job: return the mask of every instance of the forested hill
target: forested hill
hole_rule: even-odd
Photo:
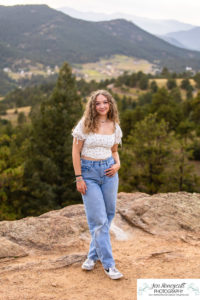
[[[200,52],[187,50],[176,47],[148,33],[132,23],[122,19],[113,20],[111,21],[93,22],[76,19],[66,15],[45,5],[17,5],[15,6],[0,6],[0,67],[13,67],[17,64],[20,65],[40,63],[51,66],[60,65],[65,61],[72,63],[79,63],[95,61],[102,57],[108,57],[114,54],[122,54],[139,58],[145,59],[153,63],[160,62],[161,66],[166,66],[172,70],[177,71],[183,71],[187,65],[196,70],[200,70]]]

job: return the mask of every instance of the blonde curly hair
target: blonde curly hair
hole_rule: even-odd
[[[88,101],[83,115],[81,119],[83,119],[83,130],[85,134],[89,133],[90,132],[95,132],[95,130],[99,128],[98,127],[97,118],[98,114],[96,110],[96,99],[98,95],[102,95],[106,97],[109,103],[109,111],[107,114],[108,119],[114,122],[114,124],[116,123],[120,124],[119,115],[116,101],[115,100],[111,94],[106,90],[101,89],[101,90],[94,91],[92,92]]]

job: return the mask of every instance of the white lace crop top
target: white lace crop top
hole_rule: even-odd
[[[79,139],[80,140],[84,140],[83,146],[81,151],[81,155],[87,156],[96,159],[105,159],[111,156],[112,156],[112,154],[111,147],[115,144],[121,144],[121,148],[122,146],[122,131],[118,123],[115,123],[115,132],[112,134],[99,134],[91,132],[88,134],[84,134],[82,129],[83,119],[83,117],[78,123],[76,126],[72,131],[72,135],[77,139],[77,144]]]

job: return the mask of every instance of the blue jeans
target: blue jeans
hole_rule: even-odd
[[[116,162],[112,156],[109,158],[97,161],[89,160],[81,158],[81,166],[82,176],[86,184],[87,189],[85,194],[81,194],[83,201],[89,229],[91,234],[91,239],[89,252],[87,257],[95,261],[100,260],[104,268],[109,269],[107,268],[115,266],[115,262],[113,258],[109,231],[110,229],[111,222],[115,215],[119,179],[118,176],[118,172],[111,176],[106,175],[104,171],[112,166]]]

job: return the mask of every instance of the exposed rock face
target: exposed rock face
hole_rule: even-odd
[[[179,238],[195,245],[200,245],[200,194],[183,192],[178,192],[176,193],[161,193],[150,196],[146,194],[141,193],[130,196],[126,193],[120,193],[118,197],[118,211],[121,215],[130,225],[138,227],[147,232],[156,235],[162,235],[167,237],[165,238]]]
[[[25,256],[32,253],[45,252],[61,250],[69,250],[69,248],[75,248],[81,245],[82,241],[90,236],[87,223],[83,204],[69,206],[59,210],[53,211],[43,214],[38,217],[27,217],[23,219],[15,221],[4,221],[0,222],[0,258],[11,257]],[[117,210],[116,218],[118,214],[132,226],[137,227],[153,235],[162,235],[169,239],[174,238],[179,238],[195,245],[200,245],[200,194],[181,192],[176,193],[165,193],[156,194],[151,196],[144,193],[118,193]],[[113,223],[111,229],[116,236],[119,235],[119,240],[125,238],[125,233],[123,230],[124,223],[121,228]]]
[[[1,237],[0,240],[0,258],[13,257],[22,257],[28,255],[26,251],[20,246],[18,244],[14,243],[8,239],[3,237]]]
[[[0,222],[0,238],[4,246],[0,248],[0,258],[8,256],[23,256],[29,253],[42,252],[47,252],[55,250],[67,250],[71,247],[75,247],[79,245],[81,241],[81,236],[83,232],[88,231],[88,227],[86,219],[83,204],[72,205],[59,210],[53,211],[43,214],[38,217],[27,217],[23,219],[15,221],[4,221]]]

